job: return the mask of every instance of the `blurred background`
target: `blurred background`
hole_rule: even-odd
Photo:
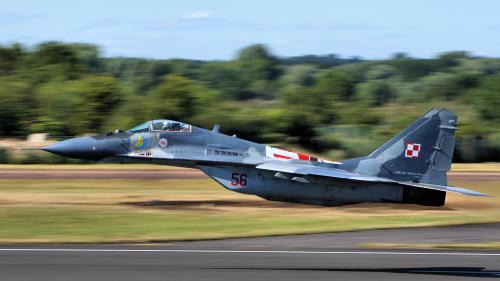
[[[447,108],[459,114],[459,126],[454,162],[495,162],[500,160],[500,17],[500,2],[492,1],[345,1],[151,1],[19,1],[2,2],[0,10],[0,243],[87,242],[137,242],[218,238],[246,236],[495,222],[500,222],[500,166],[494,163],[453,165],[449,184],[471,188],[497,198],[467,198],[449,194],[444,208],[413,206],[361,204],[336,208],[279,203],[227,191],[198,171],[148,165],[27,165],[32,164],[72,164],[81,162],[56,157],[48,153],[17,149],[43,146],[51,142],[75,136],[110,132],[116,129],[128,129],[149,119],[172,119],[207,128],[220,123],[222,132],[253,141],[287,147],[337,161],[367,154],[432,108]]]
[[[498,54],[500,23],[495,14],[500,4],[487,1],[468,3],[422,1],[410,5],[386,0],[382,6],[368,1],[317,1],[313,2],[261,1],[234,4],[223,1],[190,1],[171,3],[163,1],[146,1],[139,3],[88,1],[78,4],[61,1],[18,1],[3,4],[0,13],[0,136],[0,163],[60,162],[65,160],[46,155],[16,152],[8,148],[24,145],[16,143],[35,133],[48,134],[33,136],[31,140],[60,139],[77,135],[99,133],[129,128],[148,119],[165,118],[184,121],[200,127],[210,127],[221,123],[223,132],[254,141],[296,147],[337,160],[366,154],[433,107],[446,107],[456,112],[461,120],[454,162],[500,161],[500,129],[497,125],[500,118],[500,61]]]

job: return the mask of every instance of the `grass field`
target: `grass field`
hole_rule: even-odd
[[[26,170],[30,169],[43,170],[55,170],[53,169],[62,170],[117,170],[115,169],[124,170],[138,170],[142,169],[153,170],[165,170],[178,169],[180,168],[169,166],[159,165],[137,164],[0,164],[0,169],[15,169]]]
[[[274,235],[370,229],[492,222],[500,222],[500,181],[490,180],[462,180],[450,183],[459,186],[468,187],[495,196],[491,198],[468,197],[450,194],[447,198],[447,205],[442,208],[437,208],[408,205],[388,205],[362,204],[335,208],[271,202],[253,196],[243,195],[228,191],[209,179],[167,180],[123,180],[111,179],[101,180],[81,179],[75,180],[41,179],[0,179],[0,243],[41,243],[146,242]],[[90,165],[64,166],[64,169],[89,169]],[[53,169],[53,166],[42,166],[41,169]],[[104,168],[121,168],[113,165]],[[151,166],[135,166],[146,169]],[[126,165],[125,169],[135,168]]]

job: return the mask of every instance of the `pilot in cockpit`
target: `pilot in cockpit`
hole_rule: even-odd
[[[183,129],[180,123],[176,122],[163,121],[163,123],[162,130],[169,131],[181,131]]]

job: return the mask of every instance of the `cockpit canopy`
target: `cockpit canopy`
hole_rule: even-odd
[[[132,128],[126,131],[133,133],[149,132],[150,130],[149,125],[149,121],[144,123],[143,123]]]
[[[181,132],[191,132],[191,125],[176,121],[170,120],[153,120],[141,124],[134,127],[128,130],[128,132],[135,133],[147,132],[154,131]]]

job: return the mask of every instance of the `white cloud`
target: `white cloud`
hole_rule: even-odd
[[[191,13],[186,15],[185,18],[190,19],[204,19],[209,18],[213,16],[213,13],[210,11],[200,10],[202,11],[195,11]]]

